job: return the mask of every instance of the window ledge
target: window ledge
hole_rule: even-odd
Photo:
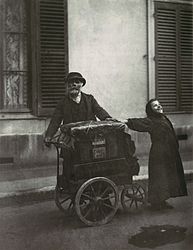
[[[180,114],[178,115],[182,114],[180,115],[187,114],[193,114],[193,111],[167,111],[169,112],[165,111],[164,114],[169,115],[173,115]]]
[[[31,119],[38,120],[45,120],[48,118],[46,117],[38,117],[33,115],[29,113],[5,113],[7,114],[3,113],[0,113],[0,120],[33,120]]]

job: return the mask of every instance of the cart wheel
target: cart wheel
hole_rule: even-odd
[[[125,211],[129,211],[131,212],[136,209],[138,209],[143,206],[142,205],[146,204],[146,194],[144,188],[140,185],[135,183],[124,187],[121,194],[121,203]]]
[[[107,178],[103,177],[97,177],[90,179],[81,185],[76,195],[75,200],[75,209],[78,216],[82,222],[89,226],[94,226],[101,225],[105,224],[111,220],[115,214],[118,208],[118,191],[116,185],[112,181]]]
[[[56,185],[55,190],[55,201],[56,205],[61,211],[67,215],[72,215],[73,211],[73,202],[72,195],[68,193],[62,188],[58,187],[58,185]]]

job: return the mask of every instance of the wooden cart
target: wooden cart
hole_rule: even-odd
[[[139,166],[136,157],[134,157],[135,147],[130,135],[124,132],[125,125],[120,122],[100,121],[88,121],[69,124],[61,127],[61,133],[53,138],[51,143],[55,145],[57,152],[57,182],[55,190],[55,202],[59,209],[65,213],[75,211],[82,222],[89,226],[93,226],[105,224],[111,220],[117,211],[120,198],[123,208],[126,210],[137,208],[145,203],[145,191],[143,187],[137,183],[133,183],[132,179],[133,175],[137,175],[139,171]],[[64,160],[64,164],[61,164],[61,156]]]

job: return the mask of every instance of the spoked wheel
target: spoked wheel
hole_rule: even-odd
[[[77,193],[75,199],[75,209],[78,216],[82,222],[89,226],[94,226],[101,225],[105,224],[111,220],[115,214],[118,208],[118,191],[116,185],[112,181],[107,178],[103,177],[96,177],[89,180],[82,184]]]
[[[65,189],[61,188],[57,185],[56,184],[55,191],[55,202],[57,206],[61,211],[67,215],[72,215],[73,211],[74,204],[72,203],[74,203],[72,197],[72,195],[68,193],[67,193]]]
[[[146,202],[146,196],[145,189],[140,185],[135,183],[124,187],[121,194],[121,203],[125,211],[129,211],[131,212],[142,207]]]

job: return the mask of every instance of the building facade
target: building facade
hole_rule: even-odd
[[[87,80],[84,91],[93,94],[99,102],[112,116],[122,120],[131,117],[141,117],[145,115],[145,104],[150,98],[157,97],[163,105],[167,114],[173,122],[180,139],[180,147],[182,152],[192,154],[193,128],[193,72],[192,68],[193,54],[193,0],[69,0],[0,0],[0,51],[0,85],[1,89],[0,96],[0,164],[11,164],[17,167],[51,164],[55,158],[55,152],[51,149],[47,149],[43,144],[43,137],[51,115],[56,104],[66,91],[64,80],[69,71],[80,71]],[[149,139],[147,134],[131,132],[136,145],[138,155],[146,155],[148,151]]]

